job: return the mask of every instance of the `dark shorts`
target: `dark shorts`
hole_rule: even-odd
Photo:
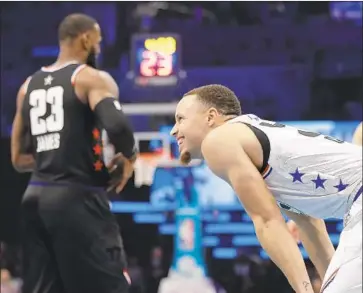
[[[102,191],[78,187],[56,186],[34,186],[30,185],[25,193],[22,205],[22,212],[24,228],[24,280],[23,293],[128,293],[128,283],[123,274],[126,264],[122,241],[118,225],[110,210],[106,194]]]

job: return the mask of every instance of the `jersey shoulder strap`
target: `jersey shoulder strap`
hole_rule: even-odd
[[[257,116],[253,114],[244,114],[246,115],[241,115],[236,117],[232,119],[227,121],[227,123],[248,123],[250,124],[259,123],[265,120],[263,120]]]
[[[71,82],[72,86],[74,86],[76,82],[76,79],[78,75],[81,71],[87,67],[87,65],[86,64],[82,64],[80,65],[76,68],[75,69],[73,72],[73,73],[71,77]]]
[[[47,88],[52,85],[61,83],[64,86],[69,83],[69,85],[74,85],[75,79],[77,75],[82,69],[87,66],[84,64],[73,63],[60,67],[42,67],[32,75],[30,77],[27,85],[27,89],[34,89]]]

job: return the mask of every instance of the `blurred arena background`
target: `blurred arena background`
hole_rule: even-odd
[[[167,277],[170,267],[174,267],[183,251],[191,251],[203,273],[214,281],[216,292],[239,293],[285,293],[292,292],[283,276],[270,261],[259,245],[254,233],[252,224],[229,187],[211,174],[204,164],[186,168],[179,167],[175,159],[178,155],[176,142],[167,135],[174,121],[173,114],[175,104],[182,94],[195,87],[218,82],[229,87],[240,97],[243,112],[317,131],[350,141],[355,128],[362,119],[363,84],[362,79],[362,2],[178,2],[52,2],[5,2],[1,4],[1,152],[0,222],[1,293],[21,293],[21,254],[19,224],[19,204],[29,176],[17,174],[11,166],[9,141],[17,91],[22,82],[41,66],[52,63],[57,54],[57,25],[67,14],[81,12],[91,15],[99,21],[104,35],[101,67],[111,73],[120,85],[120,99],[133,124],[141,153],[134,177],[121,195],[110,195],[111,207],[119,222],[129,260],[129,270],[133,283],[131,293],[156,293],[163,278]],[[343,223],[328,219],[327,224],[333,244],[337,244]],[[320,281],[302,249],[317,289]],[[193,215],[189,218],[174,212],[185,208],[193,209]]]

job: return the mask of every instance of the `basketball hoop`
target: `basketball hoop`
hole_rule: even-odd
[[[153,182],[155,171],[157,167],[171,168],[180,167],[184,167],[178,159],[173,159],[170,155],[170,153],[160,152],[154,152],[152,153],[140,153],[138,158],[135,164],[135,179],[134,183],[136,187],[141,187],[139,186],[146,185],[151,186]],[[192,160],[188,166],[196,166],[201,164],[201,160]]]
[[[162,152],[155,152],[151,153],[140,153],[137,160],[135,164],[135,187],[139,187],[143,185],[148,185],[148,186],[152,185],[155,170],[159,163],[161,162],[170,160],[170,154]]]
[[[179,160],[171,158],[172,151],[171,150],[171,136],[167,133],[149,131],[147,132],[136,132],[134,135],[136,145],[140,148],[140,142],[145,141],[159,141],[158,150],[152,152],[152,148],[147,152],[140,152],[137,160],[135,164],[135,186],[138,187],[145,185],[152,186],[155,170],[158,166],[173,167],[181,166]],[[153,116],[174,115],[177,103],[159,103],[141,104],[135,103],[137,104],[127,104],[123,105],[123,109],[124,113],[130,116],[135,115]]]

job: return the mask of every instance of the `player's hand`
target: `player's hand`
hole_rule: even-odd
[[[116,154],[107,167],[111,176],[110,187],[106,190],[109,191],[114,190],[118,193],[122,191],[129,179],[131,178],[134,171],[134,164],[136,160],[136,155],[134,158],[130,159],[124,157],[122,153],[117,153],[119,154]]]

